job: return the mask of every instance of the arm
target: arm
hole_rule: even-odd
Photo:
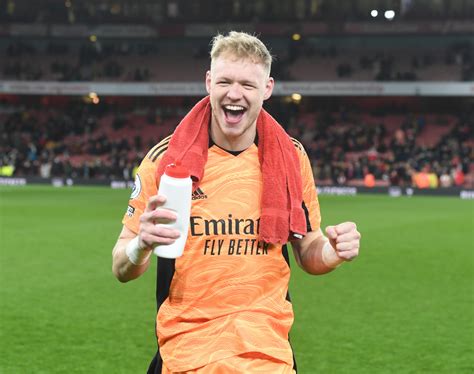
[[[295,258],[299,266],[308,273],[316,275],[328,273],[333,270],[340,264],[345,261],[349,261],[358,256],[361,236],[355,224],[351,222],[347,222],[334,226],[327,226],[326,231],[327,237],[323,235],[321,230],[309,232],[303,239],[292,241]]]
[[[143,250],[145,262],[140,265],[136,265],[131,262],[126,252],[127,245],[137,236],[134,232],[129,229],[124,225],[117,241],[113,249],[113,262],[112,269],[114,274],[119,281],[124,282],[138,278],[141,275],[148,269],[150,262],[148,253],[151,253],[151,249],[145,248]]]
[[[178,230],[170,229],[157,224],[164,224],[172,222],[176,219],[175,213],[167,209],[160,208],[166,200],[163,196],[154,195],[150,198],[144,212],[140,217],[140,223],[138,235],[124,225],[113,250],[113,259],[112,270],[117,279],[122,282],[127,282],[137,278],[145,272],[149,266],[152,249],[158,245],[171,244],[178,238],[180,234]]]
[[[301,144],[299,143],[298,154],[300,158],[301,172],[303,184],[303,196],[304,204],[307,208],[306,217],[309,230],[313,227],[318,229],[308,232],[306,236],[302,239],[292,241],[293,250],[297,263],[302,269],[311,274],[324,274],[333,270],[344,261],[350,261],[358,255],[360,242],[360,234],[357,230],[355,223],[347,222],[334,226],[328,226],[326,229],[326,237],[319,228],[321,220],[320,214],[319,203],[313,177],[311,165],[308,157]]]

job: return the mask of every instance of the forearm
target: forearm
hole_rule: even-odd
[[[328,273],[335,269],[338,265],[344,261],[344,260],[338,257],[334,249],[329,242],[329,240],[320,232],[318,233],[311,233],[301,241],[293,244],[296,261],[303,270],[314,275],[319,275]]]
[[[137,278],[141,275],[148,269],[150,262],[149,257],[142,265],[136,265],[131,262],[129,257],[126,252],[127,245],[130,243],[133,238],[119,238],[113,250],[113,262],[112,269],[114,274],[119,281],[123,282],[127,282]]]

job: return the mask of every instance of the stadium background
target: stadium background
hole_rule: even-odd
[[[142,373],[154,351],[154,269],[138,281],[122,286],[112,277],[110,252],[119,230],[136,166],[149,147],[171,132],[183,114],[205,93],[203,81],[208,64],[209,41],[215,33],[236,29],[256,33],[268,44],[276,58],[272,73],[277,82],[275,94],[265,105],[293,136],[301,140],[311,158],[323,212],[323,225],[349,219],[357,222],[363,235],[361,259],[323,278],[309,277],[294,267],[291,289],[297,319],[291,335],[301,373],[469,373],[474,371],[473,336],[474,165],[473,160],[474,84],[474,1],[466,0],[329,1],[321,0],[272,1],[218,0],[192,1],[177,0],[21,1],[0,1],[0,194],[0,296],[0,373]]]

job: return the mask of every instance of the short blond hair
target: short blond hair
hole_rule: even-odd
[[[255,36],[242,32],[231,31],[226,35],[219,34],[214,37],[211,43],[212,46],[210,54],[211,59],[211,63],[220,56],[224,54],[231,54],[238,58],[246,58],[252,60],[253,62],[262,64],[269,75],[271,70],[272,56],[263,42]]]

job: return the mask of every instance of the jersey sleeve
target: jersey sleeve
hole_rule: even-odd
[[[307,225],[307,232],[319,230],[321,222],[320,207],[314,178],[310,161],[304,148],[300,142],[295,139],[291,138],[295,146],[300,161],[303,190],[303,209],[305,213]]]
[[[131,194],[126,212],[122,220],[122,223],[133,232],[138,234],[139,228],[139,220],[145,209],[149,198],[157,194],[158,188],[158,182],[156,179],[156,170],[163,155],[167,148],[170,137],[167,137],[151,149],[142,161],[137,171],[135,179],[134,187]]]

